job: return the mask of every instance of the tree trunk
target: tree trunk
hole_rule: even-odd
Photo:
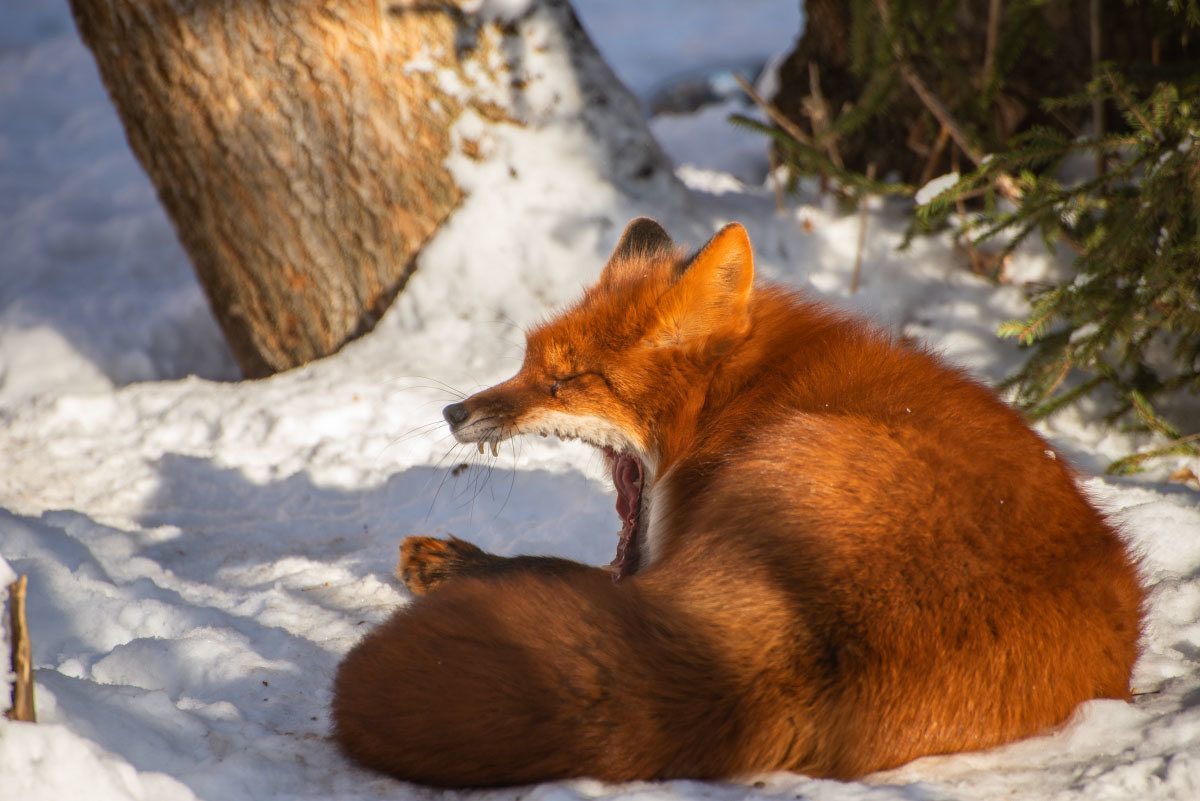
[[[524,91],[517,59],[521,22],[484,11],[469,13],[461,9],[479,3],[343,0],[234,0],[70,0],[76,23],[124,123],[132,149],[154,183],[245,376],[260,377],[327,355],[372,328],[412,273],[416,254],[463,197],[445,163],[454,150],[474,158],[470,140],[455,144],[451,125],[468,108],[488,120],[514,120],[514,105],[502,100]],[[530,7],[552,6],[575,47],[595,54],[566,3],[540,0]]]

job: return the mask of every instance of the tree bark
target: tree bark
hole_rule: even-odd
[[[373,327],[412,273],[416,254],[463,197],[444,161],[455,149],[475,158],[470,141],[453,143],[452,124],[468,108],[490,120],[512,119],[514,105],[497,99],[522,93],[517,24],[494,13],[464,11],[478,2],[317,0],[69,0],[80,34],[92,51],[135,154],[154,183],[245,376],[258,378],[327,355]],[[530,7],[557,7],[556,20],[580,49],[595,53],[567,5],[557,0],[535,0]]]

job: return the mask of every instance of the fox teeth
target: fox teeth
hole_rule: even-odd
[[[478,451],[481,456],[485,453],[485,447],[483,442],[479,441],[477,444]]]
[[[491,447],[491,452],[493,457],[498,457],[499,453],[498,452],[498,443],[494,441],[490,443]]]

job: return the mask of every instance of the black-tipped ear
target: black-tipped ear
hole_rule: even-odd
[[[662,226],[650,218],[640,217],[629,223],[606,265],[600,279],[601,284],[616,284],[629,280],[636,280],[643,277],[645,264],[669,254],[673,254],[675,249],[670,237]]]
[[[674,250],[674,244],[665,229],[655,221],[646,217],[639,217],[629,223],[609,259],[610,263],[619,260],[635,260]]]

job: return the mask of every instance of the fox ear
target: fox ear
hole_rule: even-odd
[[[601,283],[612,282],[625,274],[630,266],[634,266],[641,270],[645,261],[652,258],[673,253],[675,246],[665,229],[655,221],[646,217],[639,217],[629,223],[610,257],[601,277]]]
[[[661,344],[684,344],[706,338],[742,334],[748,325],[747,309],[753,282],[753,256],[748,234],[740,224],[735,222],[725,226],[704,246],[685,268],[677,282],[664,296],[659,307]]]

